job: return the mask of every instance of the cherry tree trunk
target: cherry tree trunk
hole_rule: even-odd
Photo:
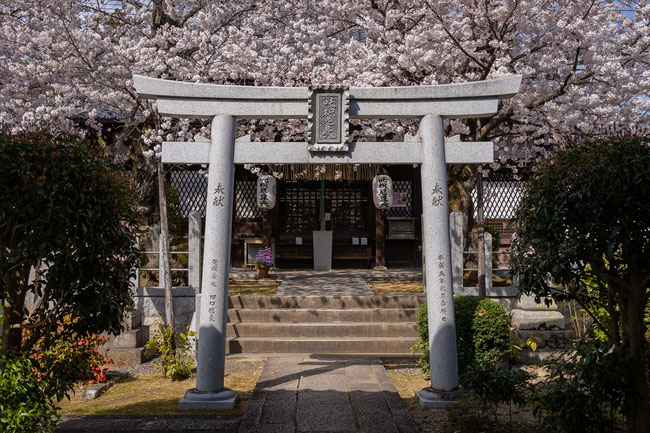
[[[623,323],[623,349],[627,350],[632,363],[631,381],[633,390],[629,400],[629,404],[626,415],[626,432],[631,433],[644,433],[650,431],[650,391],[648,383],[648,369],[646,349],[644,317],[647,301],[645,285],[641,282],[635,282],[622,288],[621,316]]]

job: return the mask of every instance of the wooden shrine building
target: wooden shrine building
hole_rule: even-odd
[[[322,186],[324,198],[325,229],[333,231],[332,254],[332,268],[371,268],[376,266],[399,267],[421,267],[421,231],[420,222],[421,206],[419,168],[405,165],[385,166],[371,166],[348,167],[348,179],[332,180],[336,176],[335,167],[324,174],[325,181],[302,179],[300,175],[286,175],[277,181],[277,205],[271,210],[262,210],[256,203],[256,174],[237,164],[235,171],[235,182],[231,255],[231,266],[236,267],[253,267],[256,252],[264,245],[271,245],[274,251],[276,267],[284,269],[313,269],[312,230],[319,230],[320,198]],[[169,178],[171,184],[179,190],[182,211],[185,216],[194,211],[204,214],[207,183],[205,176],[196,171],[171,171]],[[393,206],[386,210],[377,210],[373,204],[371,178],[384,169],[393,181]]]

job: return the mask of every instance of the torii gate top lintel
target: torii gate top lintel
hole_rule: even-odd
[[[167,80],[134,75],[133,80],[137,92],[141,97],[157,99],[160,114],[174,117],[209,118],[222,114],[244,119],[299,119],[308,117],[309,87],[273,87],[221,85]],[[496,79],[464,83],[421,86],[383,87],[349,87],[350,106],[349,111],[350,118],[368,118],[395,119],[419,118],[435,112],[446,118],[488,117],[496,113],[499,99],[511,97],[517,93],[522,79],[521,74]]]

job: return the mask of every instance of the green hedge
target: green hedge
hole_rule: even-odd
[[[499,361],[508,353],[510,344],[510,320],[504,308],[496,302],[489,299],[472,296],[459,296],[454,298],[459,371],[461,375],[468,366],[474,362],[493,364]],[[423,304],[420,308],[417,318],[417,325],[421,340],[419,347],[423,352],[420,362],[424,371],[428,372],[429,363],[428,342],[428,327],[427,304]]]

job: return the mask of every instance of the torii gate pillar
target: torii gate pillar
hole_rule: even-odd
[[[422,142],[422,155],[421,174],[423,221],[422,228],[424,255],[425,259],[424,270],[428,309],[428,321],[431,379],[431,387],[416,393],[422,408],[442,407],[456,397],[458,386],[458,376],[455,317],[453,297],[447,177],[445,158],[444,125],[441,115],[430,115],[423,116],[419,131]]]
[[[211,144],[209,152],[208,183],[208,194],[206,207],[205,242],[203,251],[202,286],[200,309],[199,344],[198,342],[196,388],[189,390],[179,402],[179,410],[198,409],[232,409],[236,401],[236,393],[224,387],[229,268],[234,189],[235,118],[228,115],[220,115],[213,118],[211,129]]]

